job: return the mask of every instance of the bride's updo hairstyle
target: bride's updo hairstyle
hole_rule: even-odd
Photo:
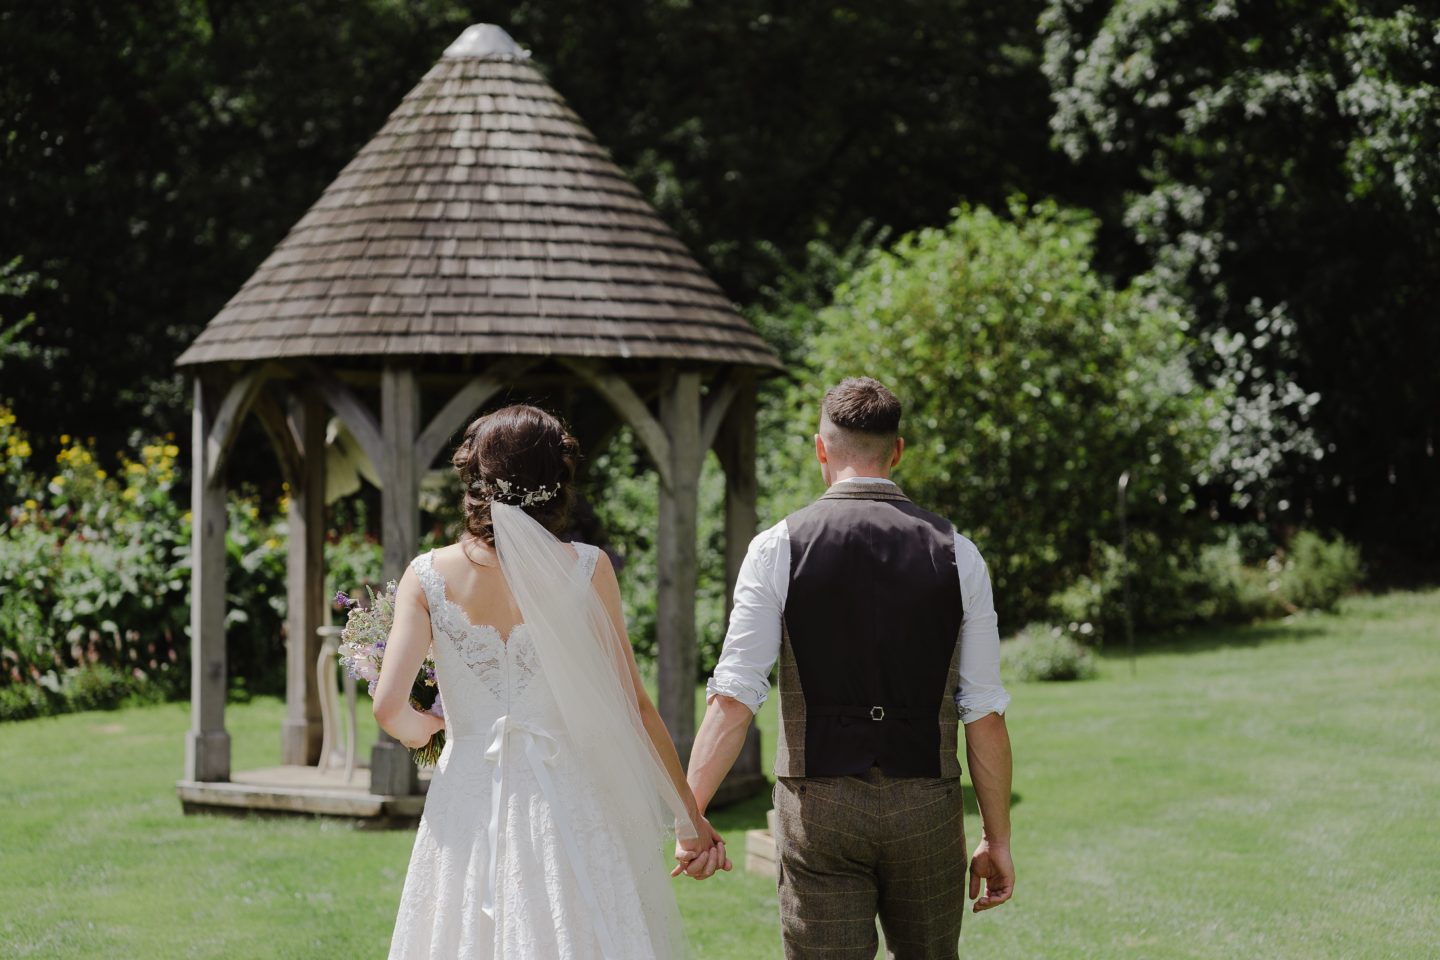
[[[482,416],[471,423],[451,460],[464,487],[464,521],[467,532],[487,544],[494,544],[491,502],[500,502],[518,506],[557,536],[565,527],[569,511],[579,449],[578,444],[555,416],[532,405],[513,405]]]

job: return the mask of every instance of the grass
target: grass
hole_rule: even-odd
[[[1104,658],[1100,679],[1080,684],[1014,684],[1010,723],[1016,752],[1015,853],[1019,874],[1016,899],[999,910],[967,918],[963,953],[1021,958],[1415,958],[1436,956],[1440,926],[1440,591],[1350,600],[1340,613],[1251,628],[1190,634],[1138,658],[1135,676],[1124,659]],[[288,958],[383,957],[411,843],[410,833],[359,831],[331,822],[181,816],[172,787],[181,770],[187,707],[175,704],[5,724],[0,734],[0,957]],[[780,956],[773,882],[737,871],[714,880],[676,886],[698,958],[758,960]],[[282,706],[265,698],[228,710],[236,768],[276,763]],[[768,797],[715,816],[736,849],[745,828],[761,823]],[[771,704],[761,719],[769,753],[775,731]],[[973,841],[980,831],[973,814],[966,827]]]

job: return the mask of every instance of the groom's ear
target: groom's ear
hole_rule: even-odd
[[[905,443],[903,437],[898,437],[897,436],[890,466],[892,469],[898,465],[901,460],[903,454]]]
[[[824,464],[828,462],[828,457],[824,442],[820,433],[814,434],[815,448],[815,452],[818,462]]]

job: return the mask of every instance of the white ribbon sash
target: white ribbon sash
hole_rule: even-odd
[[[483,888],[482,911],[494,921],[495,917],[495,898],[499,883],[499,861],[500,825],[507,752],[518,746],[524,759],[528,761],[542,794],[549,803],[551,814],[583,897],[595,921],[603,957],[607,960],[621,960],[615,949],[593,885],[587,872],[572,828],[558,797],[549,769],[559,757],[559,742],[553,734],[531,723],[505,715],[498,718],[491,727],[489,742],[484,755],[493,765],[491,811],[487,830],[488,838],[489,862]],[[511,745],[511,739],[517,739],[520,743]]]

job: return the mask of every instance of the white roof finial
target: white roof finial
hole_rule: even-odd
[[[444,58],[465,58],[488,59],[504,58],[529,59],[530,53],[519,46],[503,28],[493,24],[474,24],[467,28],[444,52]]]

